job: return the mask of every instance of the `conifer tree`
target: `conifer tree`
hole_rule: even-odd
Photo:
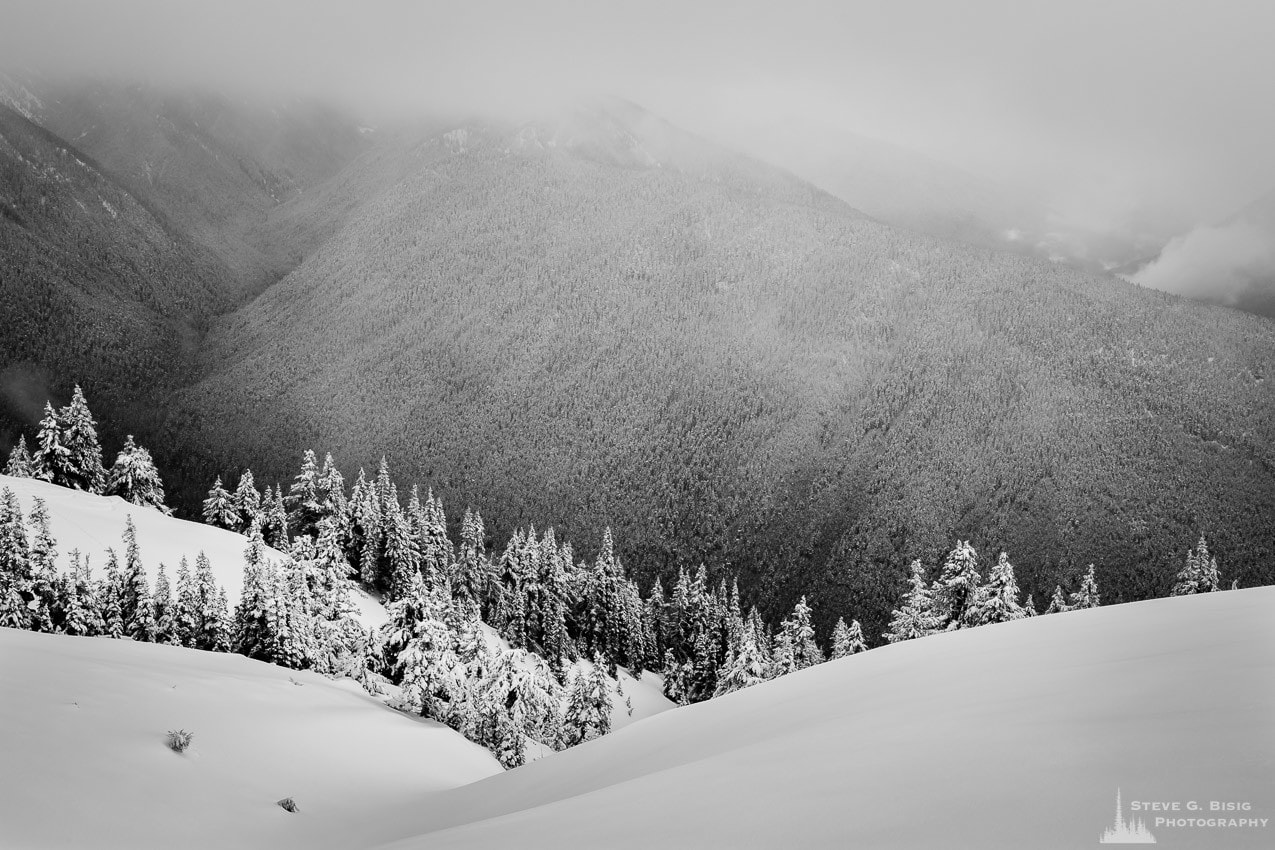
[[[54,481],[65,486],[101,495],[106,485],[106,474],[103,466],[101,449],[96,430],[96,424],[90,412],[80,387],[76,384],[70,404],[61,410],[57,418],[62,428],[61,443],[67,451],[65,481]]]
[[[259,523],[254,522],[250,530],[250,543],[244,554],[243,586],[234,617],[232,645],[235,652],[252,658],[269,662],[274,660],[273,653],[276,646],[274,597],[278,589],[274,566],[264,558],[265,543],[262,538]]]
[[[71,552],[71,567],[65,579],[66,583],[65,601],[66,613],[62,629],[66,634],[77,636],[94,636],[102,633],[104,625],[98,600],[87,557],[82,559],[79,550]]]
[[[1069,599],[1069,609],[1074,610],[1100,607],[1100,596],[1095,574],[1095,565],[1090,564],[1086,573],[1082,580],[1079,590],[1072,594]]]
[[[728,653],[727,660],[719,677],[714,696],[719,696],[757,684],[767,679],[771,661],[757,645],[754,635],[747,630],[742,637],[738,651],[732,648]]]
[[[60,608],[58,597],[58,576],[56,564],[56,544],[50,532],[48,511],[44,501],[36,497],[28,520],[30,527],[27,552],[30,581],[31,600],[28,604],[31,611],[32,621],[30,628],[42,632],[54,632],[55,621],[60,622],[64,615]]]
[[[317,484],[322,517],[338,518],[343,517],[346,511],[346,499],[344,485],[344,478],[337,468],[331,454],[327,453],[325,457],[323,466],[320,472]]]
[[[289,548],[288,529],[288,520],[281,493],[281,486],[271,487],[267,486],[260,509],[262,535],[266,545],[281,551],[285,551]]]
[[[925,569],[918,558],[912,562],[910,569],[909,590],[901,607],[893,611],[889,630],[883,636],[890,644],[926,636],[938,631],[939,621],[933,611],[933,601],[931,593],[925,582]]]
[[[286,501],[288,525],[294,534],[300,536],[317,537],[317,524],[325,515],[321,501],[320,486],[320,475],[314,450],[307,449],[304,453],[300,471],[291,484]]]
[[[1068,603],[1061,586],[1056,585],[1049,604],[1044,613],[1047,614],[1061,613],[1070,610]]]
[[[0,493],[0,625],[20,629],[31,629],[34,624],[30,604],[34,599],[27,532],[18,498],[12,490],[6,487]]]
[[[200,606],[194,579],[191,575],[187,558],[184,556],[180,559],[176,574],[176,588],[173,600],[173,633],[179,646],[196,647],[200,630],[199,623]]]
[[[234,531],[240,530],[240,517],[233,494],[223,488],[222,480],[219,475],[203,503],[203,519],[206,524]]]
[[[135,444],[133,436],[129,434],[124,446],[119,453],[107,477],[105,495],[116,495],[133,504],[155,508],[168,516],[172,512],[164,503],[165,495],[161,479],[148,450]]]
[[[233,496],[233,502],[237,517],[235,530],[245,534],[249,533],[255,524],[260,522],[261,494],[256,488],[254,479],[251,469],[245,469],[240,478]]]
[[[981,577],[977,569],[977,554],[968,541],[960,541],[947,557],[933,588],[933,610],[939,619],[938,630],[949,630],[977,625],[977,601]]]
[[[120,609],[126,637],[140,641],[154,641],[155,623],[153,601],[148,585],[146,574],[141,562],[134,523],[130,514],[127,518],[123,539],[125,546],[125,559],[122,570],[121,581]]]
[[[798,602],[789,618],[781,624],[781,632],[789,637],[791,644],[795,669],[800,670],[823,662],[825,658],[815,639],[810,607],[803,595]]]
[[[1023,606],[1024,614],[1027,617],[1033,617],[1038,615],[1038,611],[1035,604],[1034,599],[1031,595],[1029,595]]]
[[[3,471],[4,475],[13,477],[24,478],[33,477],[34,472],[32,458],[28,449],[25,435],[20,435],[18,442],[11,451]]]
[[[194,619],[194,626],[191,633],[191,647],[213,651],[228,649],[231,638],[229,617],[224,596],[224,588],[219,588],[213,574],[211,564],[205,553],[201,549],[196,558],[194,574],[192,578],[192,592],[189,603]]]
[[[164,564],[160,563],[158,569],[153,597],[154,619],[154,641],[161,644],[174,645],[182,645],[177,622],[177,610],[172,595]]]
[[[63,442],[63,426],[57,413],[50,402],[46,402],[43,418],[40,422],[37,437],[37,445],[32,457],[33,477],[62,486],[70,486],[69,482],[73,479],[70,452]]]
[[[990,572],[987,583],[979,588],[968,620],[973,625],[980,625],[1011,621],[1022,618],[1025,614],[1018,599],[1020,593],[1012,565],[1006,552],[1001,552],[997,563]]]
[[[396,491],[391,487],[391,494],[386,503],[386,512],[383,518],[385,542],[385,559],[389,573],[383,579],[391,600],[409,591],[412,586],[414,576],[424,575],[427,587],[433,586],[429,580],[431,573],[422,573],[422,562],[418,539],[399,505]]]
[[[831,658],[836,659],[845,657],[865,651],[867,647],[862,634],[862,628],[858,620],[853,620],[851,626],[847,627],[843,619],[839,618],[833,630],[831,638],[832,645]]]
[[[604,672],[604,660],[596,654],[591,669],[578,669],[574,671],[569,684],[569,694],[562,725],[562,746],[569,747],[603,736],[610,731],[612,707],[609,683]]]
[[[1205,538],[1202,534],[1194,549],[1188,551],[1184,566],[1178,574],[1170,595],[1175,596],[1217,591],[1219,584],[1219,572],[1216,558],[1210,555]]]
[[[105,574],[99,594],[101,600],[103,621],[103,635],[116,639],[127,637],[121,601],[124,595],[124,583],[119,571],[117,555],[112,548],[108,548]]]

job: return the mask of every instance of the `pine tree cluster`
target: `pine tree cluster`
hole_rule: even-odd
[[[56,411],[51,402],[46,402],[33,450],[29,449],[25,435],[20,435],[5,464],[3,474],[14,477],[34,478],[61,486],[101,495],[117,496],[132,504],[154,508],[166,514],[172,513],[166,505],[163,483],[148,450],[137,445],[130,434],[109,470],[104,468],[102,451],[96,431],[97,426],[80,387],[76,384],[70,404]]]

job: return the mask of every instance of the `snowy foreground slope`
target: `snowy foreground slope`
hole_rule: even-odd
[[[36,498],[44,499],[49,511],[51,532],[57,543],[59,567],[65,568],[70,562],[70,553],[76,549],[89,557],[94,578],[102,578],[108,547],[123,555],[122,537],[128,516],[133,517],[141,558],[152,586],[160,563],[164,563],[170,581],[174,580],[179,561],[184,555],[192,566],[198,553],[202,551],[207,555],[217,582],[226,588],[229,603],[232,607],[239,599],[247,539],[239,534],[200,523],[173,518],[152,509],[131,504],[117,497],[106,497],[69,489],[33,479],[0,476],[0,490],[7,488],[15,491],[24,514],[28,516]],[[387,621],[383,606],[356,589],[351,598],[359,608],[358,619],[367,627],[378,626]],[[266,558],[282,561],[285,555],[267,548]]]
[[[1129,818],[1131,800],[1179,804],[1172,818],[1219,817],[1208,810],[1212,801],[1250,805],[1223,818],[1267,819],[1265,826],[1164,826],[1155,821],[1166,812],[1137,812],[1163,847],[1218,848],[1275,846],[1275,587],[1151,601],[1042,617],[912,641],[818,666],[711,702],[660,714],[605,738],[403,809],[394,815],[404,836],[393,848],[663,847],[1072,848],[1098,846],[1103,830],[1113,825],[1118,787]]]
[[[42,634],[0,628],[0,848],[350,848],[374,844],[388,836],[376,823],[394,821],[385,814],[427,807],[439,791],[501,772],[498,762],[485,750],[442,725],[396,713],[362,692],[357,684],[286,669],[232,655],[121,640]],[[193,746],[182,755],[164,745],[166,731],[181,727],[194,733]],[[293,796],[300,810],[290,815],[275,803]]]

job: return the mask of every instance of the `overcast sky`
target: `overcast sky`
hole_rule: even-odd
[[[817,2],[537,0],[422,2],[403,0],[204,0],[0,0],[0,57],[42,67],[98,74],[111,72],[339,96],[375,110],[476,102],[531,105],[546,97],[593,89],[625,96],[683,126],[714,137],[742,139],[780,123],[801,133],[835,128],[907,145],[982,175],[1024,186],[1055,207],[1100,224],[1138,207],[1174,208],[1199,221],[1214,219],[1275,187],[1275,2],[1150,0],[832,0]]]

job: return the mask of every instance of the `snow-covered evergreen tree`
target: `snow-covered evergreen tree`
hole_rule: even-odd
[[[1044,613],[1047,614],[1061,613],[1070,610],[1067,598],[1060,585],[1056,585],[1052,595],[1051,600]]]
[[[590,669],[576,668],[569,680],[567,703],[563,717],[561,743],[563,748],[574,746],[607,734],[611,727],[612,702],[609,681],[605,675],[604,660],[597,654]]]
[[[236,526],[233,530],[247,533],[253,528],[254,524],[259,524],[261,520],[260,516],[262,497],[255,485],[254,477],[251,469],[245,469],[242,473],[232,498],[237,517]]]
[[[99,591],[103,621],[103,635],[116,639],[127,637],[122,606],[122,601],[125,592],[123,579],[119,571],[117,555],[113,549],[108,548],[105,572]]]
[[[887,642],[894,643],[926,636],[932,634],[939,629],[939,618],[934,615],[932,594],[925,581],[925,569],[919,559],[913,561],[910,568],[909,589],[901,607],[893,611],[889,630],[883,636]]]
[[[950,552],[932,589],[933,597],[933,610],[938,619],[938,630],[949,630],[977,625],[977,602],[981,577],[977,568],[977,554],[968,541],[960,541],[956,547]]]
[[[162,481],[148,450],[136,444],[132,435],[128,435],[124,446],[119,453],[107,477],[105,495],[116,495],[133,504],[154,508],[167,515],[172,512],[164,503],[165,495]]]
[[[176,584],[172,602],[173,614],[173,631],[177,644],[188,647],[195,647],[199,633],[199,605],[194,578],[191,574],[187,559],[184,555],[180,560],[176,573]]]
[[[18,442],[11,451],[3,471],[3,475],[21,478],[29,478],[34,476],[33,462],[28,448],[25,436],[20,434]]]
[[[36,497],[28,519],[30,527],[27,552],[32,600],[28,603],[32,617],[31,629],[43,632],[52,632],[56,623],[60,623],[64,616],[58,597],[58,573],[56,565],[56,544],[49,529],[49,515],[45,501]]]
[[[154,618],[155,622],[154,639],[156,643],[172,645],[182,645],[177,620],[177,607],[172,595],[164,564],[159,563],[153,596]]]
[[[1220,576],[1216,559],[1210,554],[1205,538],[1202,534],[1194,549],[1188,551],[1183,568],[1178,574],[1170,595],[1176,596],[1218,591]]]
[[[125,636],[138,641],[153,641],[155,636],[155,622],[153,601],[144,568],[141,562],[134,524],[130,514],[127,518],[123,539],[125,546],[125,559],[122,570],[121,582],[120,609],[123,620]]]
[[[70,486],[69,482],[74,479],[70,452],[63,442],[63,425],[57,413],[50,402],[46,402],[43,417],[40,422],[37,437],[37,445],[32,457],[33,477],[62,486]]]
[[[288,527],[298,536],[317,537],[317,523],[325,516],[320,489],[320,475],[315,452],[307,448],[304,453],[301,468],[290,486],[289,493],[285,500],[287,511]]]
[[[80,387],[76,384],[70,404],[61,410],[57,418],[62,427],[61,444],[67,450],[65,480],[53,482],[69,487],[101,495],[106,485],[106,474],[103,467],[102,452],[96,430],[96,424],[90,412]]]
[[[852,621],[851,625],[847,627],[843,618],[839,618],[834,627],[831,637],[831,658],[835,659],[842,658],[865,651],[867,646],[863,636],[861,625],[857,619]]]
[[[76,550],[71,553],[71,567],[64,579],[66,588],[64,596],[66,613],[62,628],[66,634],[77,636],[94,636],[103,633],[104,627],[96,583],[92,580],[88,557],[81,558],[80,551]]]
[[[1078,590],[1070,596],[1068,608],[1072,610],[1100,607],[1100,596],[1095,574],[1095,566],[1090,564]]]
[[[288,527],[288,519],[281,492],[281,486],[272,487],[268,486],[261,501],[260,514],[262,535],[266,545],[281,551],[285,551],[289,548]]]
[[[757,684],[767,679],[771,664],[771,660],[757,645],[754,635],[749,631],[744,631],[737,652],[733,647],[728,653],[727,659],[719,676],[714,696],[719,696]]]
[[[33,628],[31,603],[34,599],[27,532],[20,504],[16,495],[11,489],[6,487],[0,493],[0,626],[22,629]]]
[[[265,544],[262,538],[259,523],[254,522],[250,530],[250,543],[244,554],[243,583],[240,599],[234,614],[232,645],[235,652],[258,660],[273,661],[276,642],[275,628],[277,612],[274,598],[279,590],[274,565],[265,558]]]
[[[217,477],[215,482],[203,504],[203,519],[206,524],[234,531],[240,530],[240,518],[234,497],[230,492],[224,489],[221,478]]]
[[[997,562],[990,572],[987,583],[979,588],[968,618],[969,622],[974,625],[980,625],[1011,621],[1026,616],[1018,600],[1020,593],[1013,567],[1006,552],[1001,552]]]

